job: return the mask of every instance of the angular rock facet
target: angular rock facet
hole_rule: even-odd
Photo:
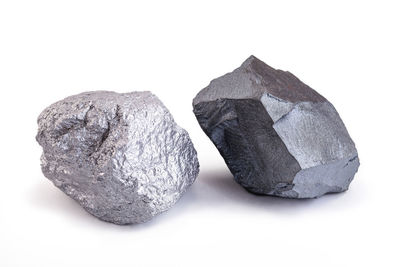
[[[99,90],[98,92],[88,92],[66,98],[49,106],[39,115],[37,140],[43,148],[42,160],[42,170],[45,176],[64,192],[74,199],[90,213],[103,220],[119,224],[141,223],[149,220],[154,216],[170,208],[194,181],[199,171],[197,155],[187,132],[176,124],[171,115],[161,102],[149,92],[136,92],[121,94]]]
[[[236,181],[252,193],[294,198],[314,198],[330,192],[341,192],[347,190],[349,185],[358,169],[359,163],[357,150],[344,125],[332,104],[289,72],[274,69],[252,55],[236,70],[212,81],[209,86],[200,91],[193,101],[194,112],[200,125],[216,146],[226,162]]]

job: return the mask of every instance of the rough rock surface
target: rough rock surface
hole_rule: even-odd
[[[288,72],[274,69],[252,55],[236,70],[214,80],[193,99],[194,112],[200,125],[216,146],[226,162],[236,181],[249,191],[258,194],[272,195],[291,198],[314,198],[330,192],[341,192],[347,190],[359,166],[358,154],[354,144],[334,107],[322,96]]]
[[[175,123],[172,116],[157,97],[148,92],[119,93],[104,91],[84,93],[68,97],[51,105],[42,112],[38,119],[39,130],[36,139],[43,148],[41,161],[43,174],[66,194],[74,199],[90,213],[102,220],[120,224],[141,223],[149,220],[154,216],[170,208],[194,181],[199,171],[197,155],[187,132]]]

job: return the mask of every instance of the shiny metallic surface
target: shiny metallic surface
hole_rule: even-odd
[[[53,104],[44,110],[38,118],[38,131],[36,139],[43,148],[41,160],[43,174],[66,194],[74,199],[87,211],[102,220],[118,224],[126,224],[146,222],[156,215],[169,209],[182,195],[195,180],[200,170],[196,152],[187,132],[178,126],[169,112],[157,97],[149,92],[135,92],[122,94],[106,91],[94,91],[71,96]]]
[[[227,164],[236,181],[252,193],[292,198],[314,198],[330,192],[341,192],[347,190],[359,166],[358,154],[354,144],[336,110],[326,99],[289,72],[274,69],[252,55],[238,68],[232,72],[211,81],[210,85],[199,92],[193,101],[194,112],[201,127],[214,143]]]

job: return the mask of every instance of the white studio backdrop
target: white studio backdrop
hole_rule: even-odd
[[[398,170],[399,130],[400,7],[398,1],[103,1],[16,1],[0,1],[0,82],[1,110],[0,249],[0,266],[291,266],[399,266],[398,252],[400,235],[399,196],[400,179]],[[41,173],[39,160],[41,149],[35,140],[37,115],[48,105],[67,96],[88,90],[111,90],[119,92],[150,90],[162,100],[180,125],[188,131],[198,152],[200,164],[200,175],[184,197],[170,210],[144,225],[119,226],[97,220],[50,183]],[[273,67],[290,71],[324,96],[335,105],[358,149],[361,165],[348,193],[327,195],[319,199],[301,201],[251,195],[235,183],[219,153],[200,128],[192,112],[191,102],[194,96],[213,79],[233,70],[252,54]]]

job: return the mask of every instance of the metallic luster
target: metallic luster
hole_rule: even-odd
[[[197,154],[187,132],[176,124],[170,113],[157,97],[149,92],[118,93],[106,91],[94,91],[71,96],[53,104],[44,110],[38,118],[38,131],[36,139],[43,148],[41,160],[43,174],[66,194],[74,199],[87,211],[102,220],[118,224],[126,224],[146,222],[156,215],[169,209],[182,195],[197,177],[199,170]]]
[[[291,73],[274,69],[252,55],[238,68],[232,72],[213,80],[208,86],[199,92],[193,101],[194,112],[200,125],[216,146],[226,162],[236,181],[252,193],[292,198],[314,198],[330,192],[341,192],[347,190],[359,166],[358,154],[354,144],[336,110],[326,99],[301,81]]]

